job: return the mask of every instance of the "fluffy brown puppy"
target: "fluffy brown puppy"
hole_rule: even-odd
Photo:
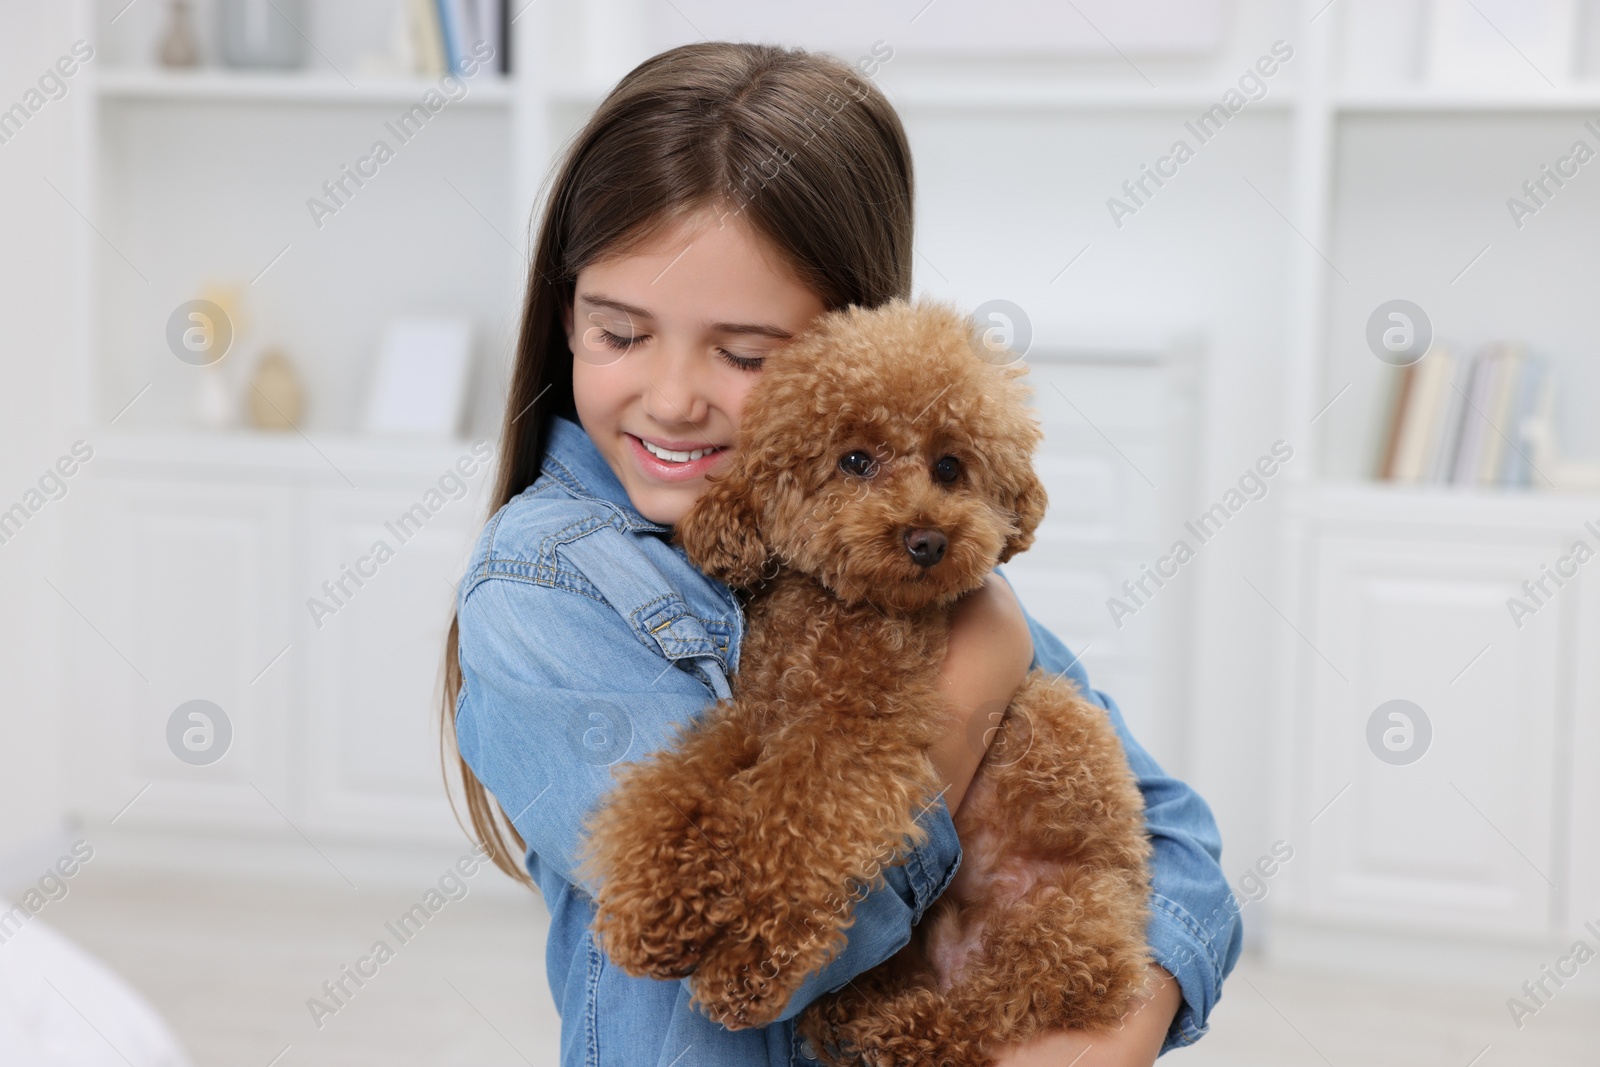
[[[608,955],[631,974],[690,979],[696,1003],[730,1028],[764,1025],[778,1016],[801,981],[843,948],[855,891],[882,884],[882,870],[926,838],[915,821],[939,790],[927,748],[946,731],[947,712],[936,685],[954,602],[1031,541],[1046,501],[1030,460],[1041,435],[1027,408],[1021,369],[986,350],[971,319],[945,304],[926,301],[833,312],[771,357],[744,405],[736,453],[676,529],[692,561],[750,596],[735,695],[681,730],[673,747],[619,769],[619,783],[591,819],[581,868],[599,881],[595,930]],[[959,873],[898,955],[808,1008],[800,1023],[820,1056],[834,1063],[986,1065],[997,1047],[1051,1028],[1112,1028],[1146,982],[1147,857],[1141,797],[1107,716],[1067,679],[1035,671],[1019,691],[954,820],[964,849]]]

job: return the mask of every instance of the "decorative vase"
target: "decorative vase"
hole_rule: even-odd
[[[157,57],[161,65],[170,68],[189,68],[197,66],[200,60],[198,44],[188,0],[170,0],[168,25],[160,40]]]
[[[263,356],[252,377],[249,398],[250,417],[253,425],[264,430],[289,430],[298,428],[303,408],[303,391],[299,377],[292,363],[281,349],[272,349]]]
[[[230,426],[236,418],[235,402],[228,385],[221,361],[200,367],[194,402],[195,413],[200,425],[208,429],[221,429]]]
[[[230,67],[291,69],[303,66],[305,61],[306,3],[302,0],[220,0],[218,14],[221,52],[224,63]]]

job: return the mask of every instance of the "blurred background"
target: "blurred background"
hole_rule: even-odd
[[[1600,25],[1593,0],[828,0],[758,7],[719,0],[0,0],[0,665],[0,702],[0,1059],[9,1064],[556,1064],[558,1023],[543,976],[544,903],[472,857],[446,801],[435,733],[443,640],[466,552],[483,522],[537,196],[560,150],[617,78],[655,51],[699,39],[764,40],[824,49],[854,64],[897,105],[915,150],[918,291],[958,300],[1032,365],[1052,510],[1036,547],[1008,569],[1025,604],[1070,644],[1152,754],[1212,804],[1248,942],[1204,1040],[1171,1058],[1196,1064],[1596,1064],[1600,955],[1600,595],[1586,565],[1600,550],[1600,375],[1592,324],[1600,216]],[[381,939],[399,950],[362,984],[344,976]],[[443,902],[422,930],[390,927],[431,892]]]

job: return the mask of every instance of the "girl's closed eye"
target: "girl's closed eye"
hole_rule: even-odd
[[[602,344],[613,349],[626,351],[648,340],[648,334],[625,337],[614,333],[602,327],[594,327]],[[717,351],[720,359],[738,369],[748,371],[760,370],[765,357],[738,355],[719,347]]]
[[[598,333],[602,344],[617,350],[627,350],[640,343],[648,337],[648,335],[637,335],[629,337],[622,337],[602,327],[595,327],[594,332]]]
[[[732,366],[740,370],[751,371],[759,370],[763,364],[765,357],[747,356],[741,356],[718,348],[719,357]]]

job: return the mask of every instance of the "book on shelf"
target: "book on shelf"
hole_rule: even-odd
[[[486,43],[491,50],[491,59],[479,67],[506,75],[510,70],[508,46],[511,15],[508,7],[513,0],[411,0],[412,21],[420,74],[437,76],[448,72],[463,76],[470,64],[476,62],[475,51]]]
[[[1420,361],[1395,370],[1375,471],[1377,479],[1401,483],[1514,487],[1532,485],[1531,443],[1526,428],[1530,418],[1549,415],[1553,401],[1552,373],[1546,360],[1510,343],[1487,346],[1469,359],[1461,359],[1446,345],[1436,343]]]

